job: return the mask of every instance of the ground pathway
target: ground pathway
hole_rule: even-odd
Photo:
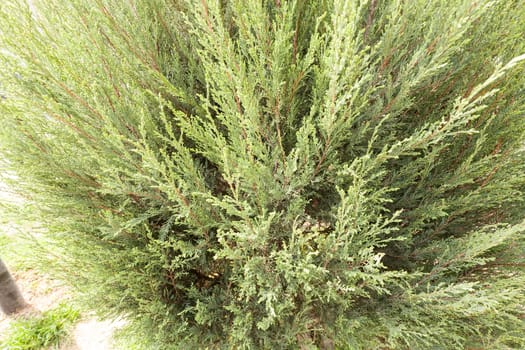
[[[60,303],[68,300],[69,294],[67,287],[29,267],[21,270],[11,269],[12,274],[21,290],[23,295],[30,306],[13,316],[7,317],[0,312],[0,339],[5,335],[10,322],[19,317],[25,317],[54,308]],[[123,325],[123,321],[101,321],[89,316],[84,315],[81,321],[76,324],[72,338],[60,346],[59,350],[107,350],[112,349],[112,336],[115,329]],[[25,205],[23,199],[13,193],[4,183],[0,182],[0,203],[14,203],[21,206]],[[20,226],[12,222],[0,221],[0,237],[17,235],[22,230]],[[15,251],[5,252],[0,251],[0,256],[19,254]],[[4,262],[9,266],[9,261]]]

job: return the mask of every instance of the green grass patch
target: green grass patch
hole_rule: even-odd
[[[19,350],[35,350],[56,347],[68,337],[73,325],[80,317],[80,312],[69,305],[61,304],[55,308],[44,312],[39,316],[15,320],[10,325],[7,337],[0,345],[0,349]]]

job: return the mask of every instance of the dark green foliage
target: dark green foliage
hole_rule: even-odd
[[[36,11],[22,5],[24,1],[6,1],[0,5],[2,89],[6,98],[1,101],[0,151],[6,156],[3,165],[20,177],[12,184],[31,201],[23,215],[45,224],[47,243],[53,253],[49,263],[84,291],[85,298],[104,313],[125,315],[152,348],[269,349],[408,349],[523,348],[525,282],[523,249],[525,169],[524,145],[525,85],[524,63],[525,5],[522,0],[443,0],[181,1],[38,0]]]

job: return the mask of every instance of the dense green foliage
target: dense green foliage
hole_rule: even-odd
[[[70,306],[61,304],[55,308],[44,312],[40,315],[17,319],[11,323],[4,340],[0,342],[0,349],[11,350],[32,350],[47,349],[51,346],[57,346],[67,338],[71,327],[74,322],[78,320],[80,316],[79,312]]]
[[[524,348],[525,281],[523,248],[525,171],[525,64],[525,5],[523,0],[308,0],[186,0],[37,0],[33,9],[22,1],[10,0],[0,3],[1,86],[0,143],[3,166],[19,176],[10,182],[29,202],[18,215],[45,225],[49,264],[73,282],[96,308],[107,314],[126,315],[138,336],[149,341],[148,349],[276,349],[407,349]]]

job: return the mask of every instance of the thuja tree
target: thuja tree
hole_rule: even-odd
[[[409,349],[524,348],[525,273],[523,267],[525,163],[524,146],[525,84],[524,57],[525,7],[522,0],[384,0],[380,1],[160,0],[119,1],[101,0],[40,0],[31,2],[8,0],[0,4],[2,111],[0,118],[2,165],[18,174],[5,180],[27,198],[27,209],[18,215],[43,224],[48,265],[71,281],[102,314],[123,314],[148,348],[323,349]]]
[[[9,272],[4,262],[0,258],[0,310],[7,315],[12,314],[24,308],[26,304],[22,295],[14,279]]]

